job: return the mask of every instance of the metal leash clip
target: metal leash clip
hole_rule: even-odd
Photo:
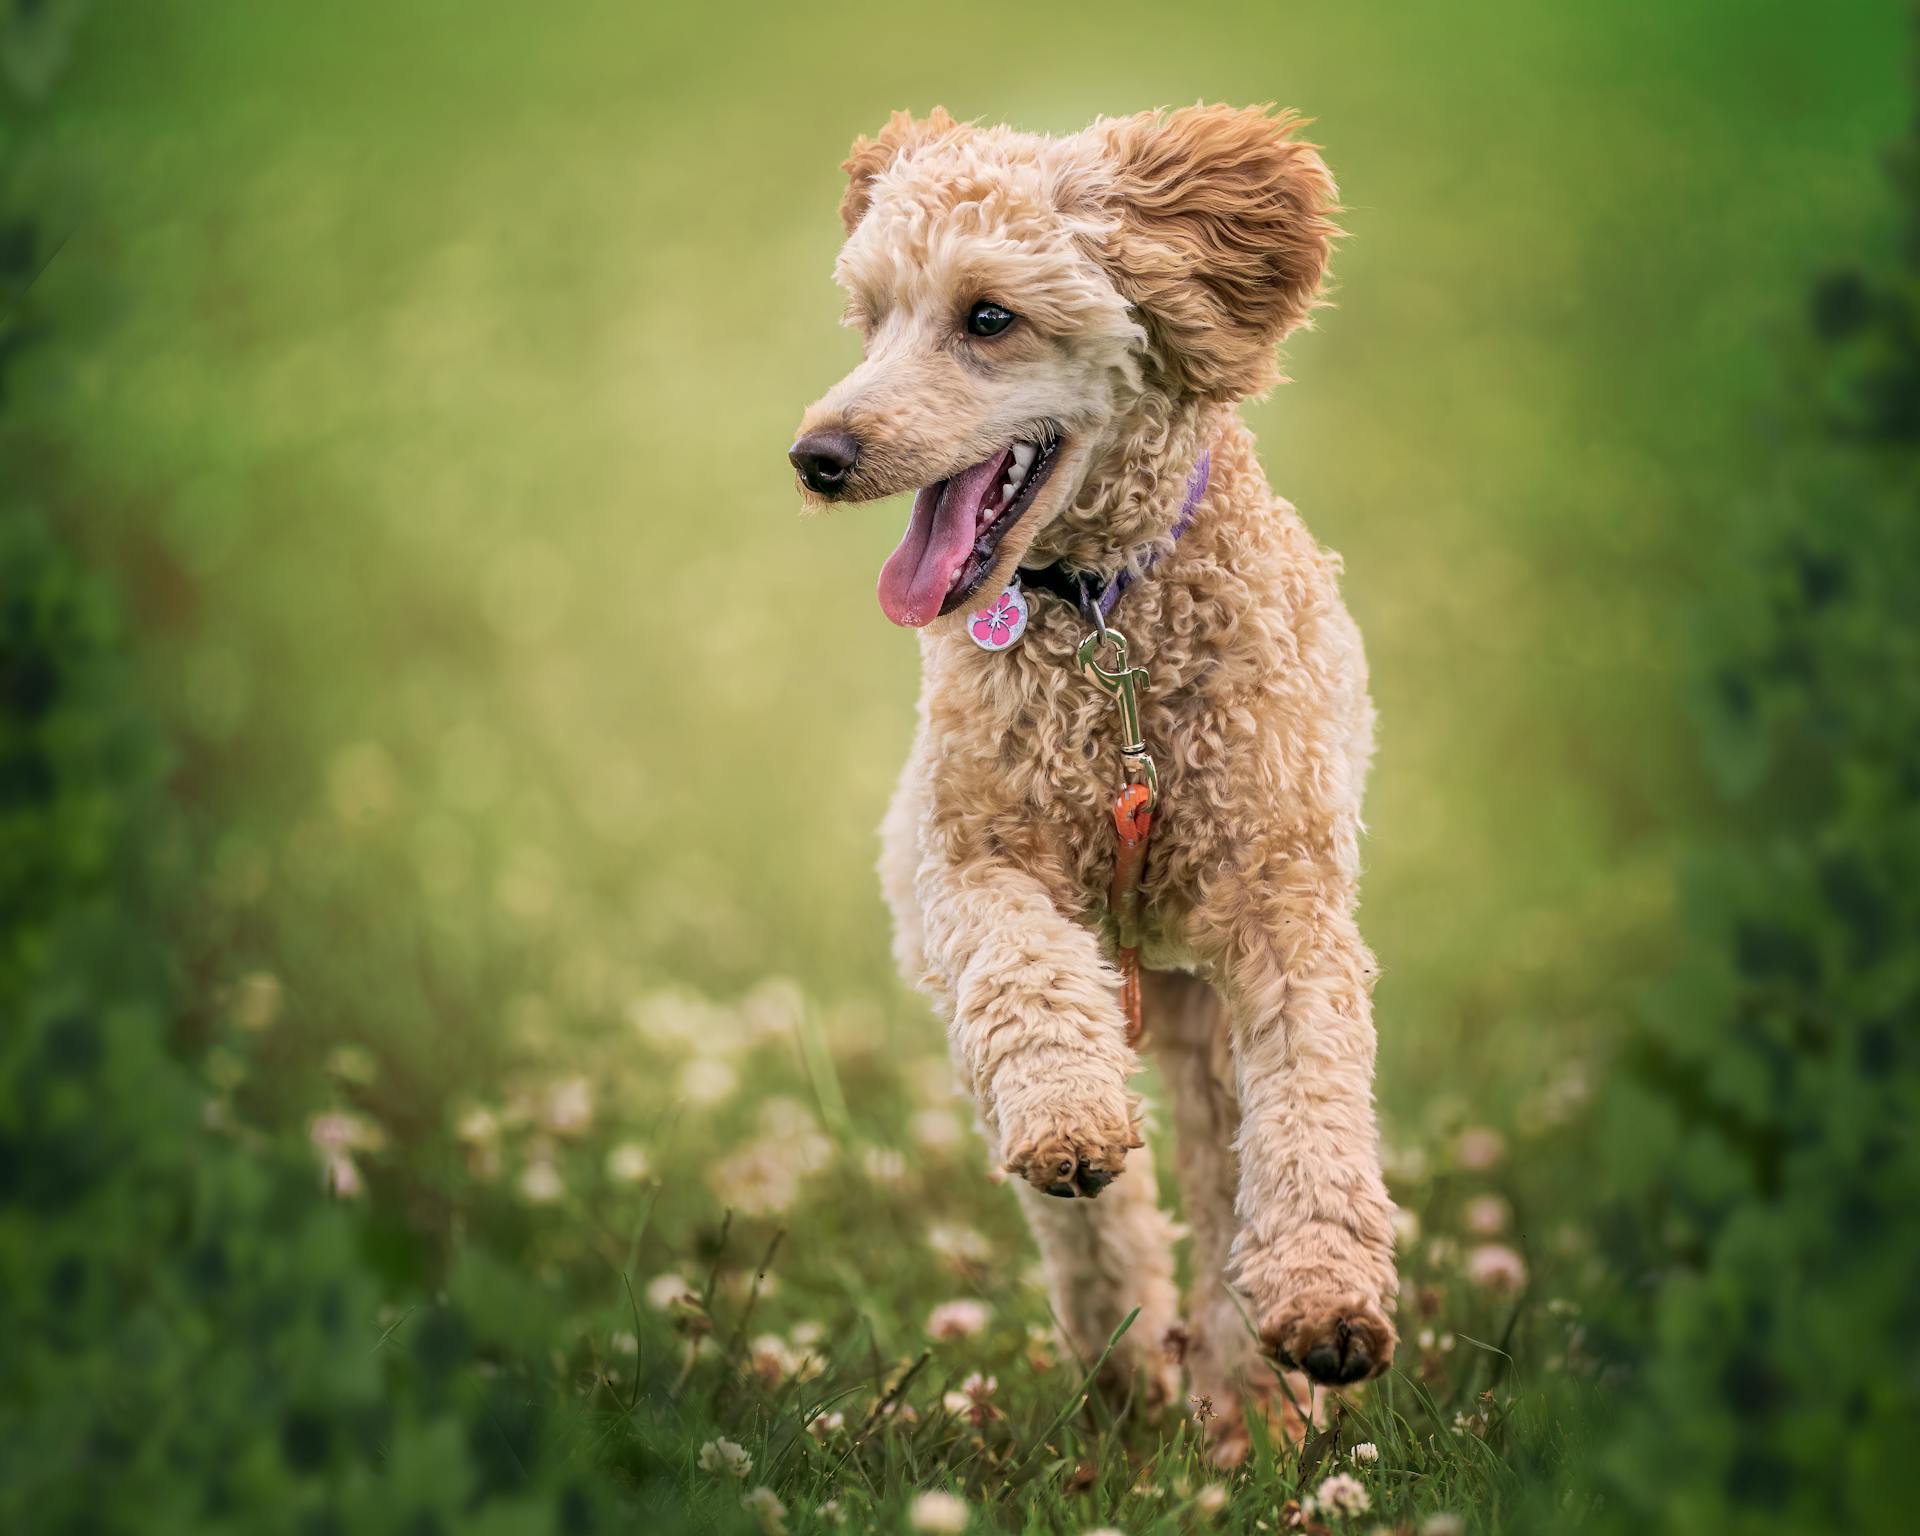
[[[1142,734],[1138,695],[1150,686],[1146,668],[1128,666],[1128,646],[1124,635],[1100,621],[1095,610],[1097,627],[1082,640],[1075,657],[1087,679],[1117,702],[1121,717],[1122,731],[1121,759],[1127,784],[1143,784],[1148,792],[1144,809],[1150,814],[1158,805],[1157,771]],[[1113,645],[1116,665],[1109,671],[1096,660],[1104,644]]]

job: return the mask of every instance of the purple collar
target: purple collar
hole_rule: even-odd
[[[1147,574],[1168,551],[1164,549],[1155,552],[1136,570],[1125,565],[1101,588],[1096,587],[1099,580],[1097,573],[1075,571],[1060,561],[1043,568],[1020,567],[1018,574],[1023,587],[1046,592],[1076,604],[1089,622],[1101,627],[1136,579]],[[1175,543],[1191,528],[1199,503],[1210,481],[1211,450],[1204,450],[1189,479],[1184,504],[1170,531]]]

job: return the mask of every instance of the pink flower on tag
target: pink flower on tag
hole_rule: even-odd
[[[1002,650],[1020,637],[1027,617],[1024,605],[1016,589],[1010,587],[1001,592],[988,606],[976,611],[971,617],[970,634],[977,644],[989,650]]]

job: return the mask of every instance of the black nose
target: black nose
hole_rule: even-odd
[[[805,434],[790,448],[789,459],[808,488],[821,495],[834,496],[842,490],[859,457],[858,443],[850,433],[842,430],[829,430]]]

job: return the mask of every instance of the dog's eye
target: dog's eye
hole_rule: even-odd
[[[982,337],[992,337],[1004,332],[1016,319],[1015,315],[1003,307],[990,301],[984,301],[974,305],[967,316],[966,329],[969,334]]]

